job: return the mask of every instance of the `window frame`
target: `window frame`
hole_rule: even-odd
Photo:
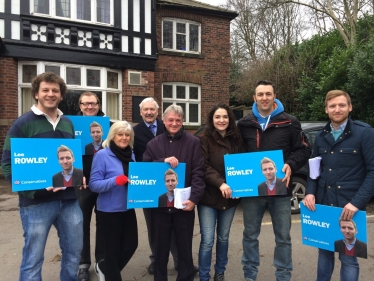
[[[162,31],[161,45],[162,49],[163,50],[168,51],[179,52],[195,54],[201,54],[201,23],[189,20],[180,19],[176,18],[169,18],[167,17],[162,19],[161,27]],[[177,49],[177,23],[181,23],[186,24],[186,50],[181,50]],[[172,36],[173,40],[173,48],[168,48],[164,47],[164,21],[171,21],[173,24],[173,32]],[[199,38],[198,47],[198,51],[191,51],[189,47],[190,47],[190,30],[189,26],[190,24],[197,25],[198,27],[198,40]]]
[[[70,17],[66,17],[56,16],[56,0],[49,0],[49,14],[44,14],[35,12],[34,6],[35,0],[29,0],[30,6],[30,14],[36,16],[52,18],[57,18],[55,19],[63,20],[79,22],[105,26],[114,26],[114,5],[113,0],[109,0],[110,2],[110,18],[109,23],[99,22],[97,20],[97,0],[91,0],[91,19],[90,21],[77,18],[77,0],[70,0],[70,13],[71,13]]]
[[[60,76],[65,82],[67,86],[68,90],[77,91],[100,91],[102,94],[101,108],[105,113],[106,115],[111,117],[109,112],[106,112],[107,106],[107,94],[118,94],[118,116],[121,121],[122,119],[122,71],[114,69],[103,67],[91,66],[85,65],[67,64],[51,62],[31,61],[19,61],[18,66],[18,116],[21,116],[23,114],[22,109],[23,105],[22,94],[22,89],[27,88],[31,88],[31,83],[24,83],[22,79],[22,70],[24,65],[36,65],[37,67],[36,74],[38,75],[45,72],[45,66],[60,66]],[[66,78],[67,72],[66,70],[68,67],[79,68],[81,73],[81,84],[79,85],[68,84]],[[87,86],[87,69],[100,70],[100,87],[92,86]],[[112,88],[108,86],[107,79],[107,72],[113,72],[118,73],[118,88]]]
[[[164,112],[166,108],[164,108],[164,103],[179,104],[184,103],[186,109],[184,113],[184,120],[183,125],[198,126],[202,125],[201,124],[201,85],[192,83],[178,82],[165,82],[160,86],[162,87],[161,91],[162,101],[161,103],[162,107],[162,112]],[[196,104],[198,105],[198,122],[189,122],[190,118],[189,105]],[[177,86],[186,86],[186,97],[183,99],[177,97],[177,89],[176,91]],[[172,86],[172,98],[164,98],[164,85]],[[190,99],[190,87],[198,87],[198,99]]]

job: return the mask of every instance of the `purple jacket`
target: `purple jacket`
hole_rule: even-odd
[[[164,162],[165,158],[173,156],[177,158],[179,162],[186,163],[185,187],[191,186],[191,195],[189,200],[196,204],[198,204],[203,195],[205,187],[204,176],[204,160],[201,149],[199,139],[191,134],[186,132],[182,128],[173,138],[166,132],[156,137],[148,142],[146,150],[143,155],[143,162]]]

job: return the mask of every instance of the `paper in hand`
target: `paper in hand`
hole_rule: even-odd
[[[191,187],[186,187],[188,188],[175,188],[174,191],[174,207],[178,209],[184,209],[186,206],[181,203],[191,198],[190,197],[191,191]]]
[[[322,158],[320,156],[313,158],[309,159],[309,175],[311,179],[317,179],[320,175],[320,163]]]

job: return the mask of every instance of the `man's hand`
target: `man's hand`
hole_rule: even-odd
[[[285,173],[285,176],[282,181],[283,182],[287,181],[286,182],[286,187],[289,188],[289,184],[292,171],[290,166],[288,164],[284,164],[282,171],[283,172]]]
[[[218,188],[221,190],[222,194],[223,197],[227,199],[232,197],[232,191],[230,187],[231,186],[229,186],[225,183],[224,183]]]
[[[187,200],[181,203],[187,207],[183,208],[183,211],[190,211],[194,209],[195,205],[195,203],[191,202],[193,201]]]
[[[315,196],[311,194],[307,194],[302,202],[303,202],[303,203],[309,210],[314,211],[315,211]]]
[[[165,158],[164,162],[167,163],[169,163],[173,169],[174,168],[177,167],[177,166],[179,162],[177,158],[173,156],[171,157]]]
[[[358,208],[353,205],[350,203],[349,203],[344,206],[341,216],[342,220],[351,220],[356,212],[358,211]]]
[[[82,180],[82,184],[83,185],[79,186],[79,190],[82,190],[82,188],[87,189],[86,180],[86,179],[84,176]]]

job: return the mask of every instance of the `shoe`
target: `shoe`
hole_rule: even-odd
[[[220,274],[220,273],[215,272],[214,279],[214,281],[225,281],[224,273]]]
[[[90,281],[89,270],[88,268],[80,268],[78,271],[78,281]]]
[[[151,263],[148,268],[148,272],[150,275],[154,275],[154,262],[151,262]]]
[[[105,276],[101,270],[100,271],[99,264],[97,263],[95,263],[95,271],[99,281],[105,281]]]
[[[199,270],[198,266],[195,266],[194,264],[194,274],[198,273],[199,271]],[[178,267],[175,267],[175,271],[179,272],[178,271]]]

